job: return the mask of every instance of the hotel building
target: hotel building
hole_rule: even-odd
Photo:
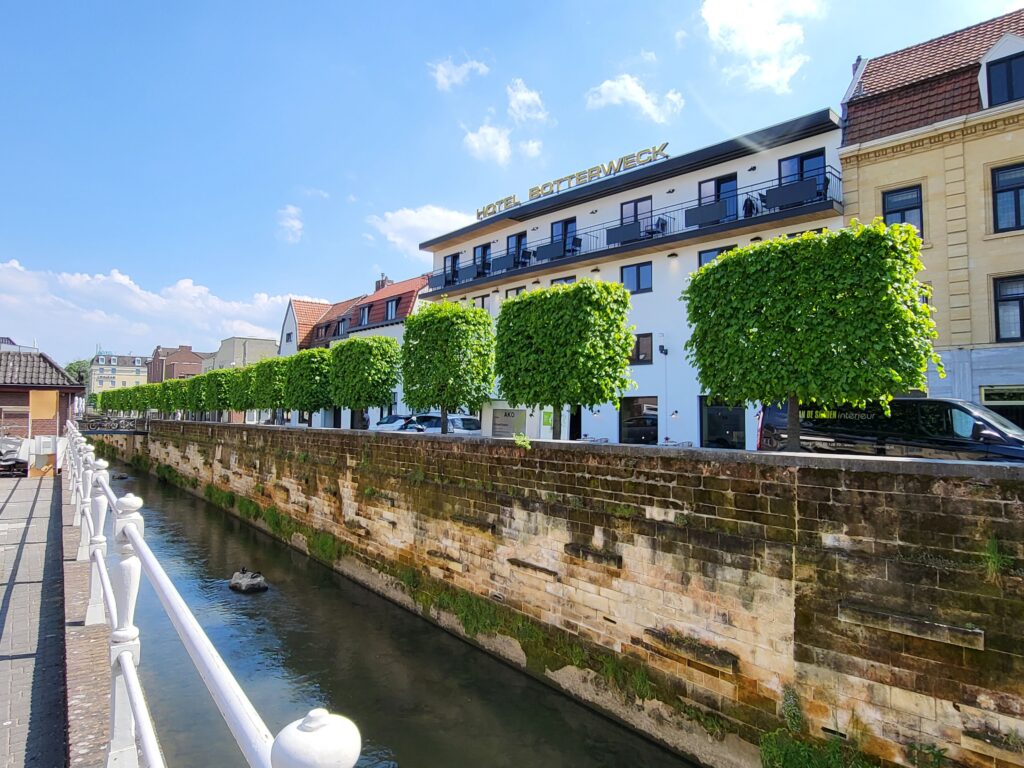
[[[844,102],[845,118],[844,139],[840,154],[844,178],[845,214],[866,221],[881,215],[888,221],[911,221],[921,230],[925,270],[920,279],[931,284],[938,332],[936,347],[944,361],[945,379],[929,372],[929,392],[936,396],[957,397],[985,405],[1024,426],[1024,13],[1023,9],[902,50],[858,62]]]
[[[99,394],[117,388],[131,387],[147,383],[149,358],[130,354],[124,355],[101,351],[91,359],[89,376],[86,386],[86,395]]]
[[[511,196],[479,210],[477,222],[419,245],[433,254],[434,267],[421,298],[467,301],[497,316],[502,301],[526,291],[587,278],[622,282],[632,293],[631,323],[635,325],[636,340],[632,361],[632,377],[638,386],[619,402],[563,413],[563,437],[629,443],[688,443],[711,447],[754,448],[756,410],[721,406],[700,390],[695,369],[686,361],[683,346],[690,334],[685,307],[678,299],[691,272],[726,250],[760,240],[843,225],[842,185],[839,170],[840,120],[835,113],[827,109],[677,156],[668,156],[662,144],[533,188],[526,203]],[[482,412],[484,434],[504,437],[520,431],[534,437],[550,437],[552,414],[511,408],[497,399]]]

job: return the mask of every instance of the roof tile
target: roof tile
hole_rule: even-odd
[[[74,380],[44,352],[0,352],[0,386],[72,387],[84,390],[84,387]]]

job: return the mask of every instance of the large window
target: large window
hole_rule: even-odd
[[[722,201],[726,202],[725,215],[720,221],[729,221],[737,218],[737,174],[733,174],[699,182],[699,204],[703,206]]]
[[[522,257],[523,251],[526,249],[527,235],[526,231],[507,236],[506,248],[509,254],[514,256],[515,261],[519,261]]]
[[[476,269],[477,275],[484,275],[489,272],[490,264],[491,244],[483,244],[474,247],[473,256]]]
[[[739,449],[745,449],[745,409],[741,406],[726,405],[714,398],[701,396],[700,403],[701,447]]]
[[[886,224],[903,223],[912,223],[923,236],[923,225],[921,188],[920,185],[883,192],[883,216]]]
[[[622,266],[620,273],[622,283],[632,294],[648,292],[652,291],[652,266],[651,261],[634,265]]]
[[[782,185],[808,179],[815,179],[819,194],[823,194],[827,189],[827,180],[825,172],[825,158],[824,149],[785,158],[779,161],[779,180]]]
[[[1024,229],[1024,180],[1024,164],[993,169],[994,220],[996,232]]]
[[[563,241],[563,248],[566,252],[571,251],[574,247],[574,239],[576,236],[576,219],[572,218],[561,221],[555,222],[551,224],[551,243]]]
[[[630,359],[630,365],[644,365],[653,363],[653,341],[651,332],[642,334],[636,334],[634,347]]]
[[[1024,53],[997,60],[989,63],[987,73],[989,105],[991,107],[1024,98]]]
[[[652,204],[652,198],[648,196],[640,199],[622,203],[620,207],[620,224],[624,225],[639,221],[643,231],[651,226]]]
[[[525,285],[507,289],[506,288],[505,295],[506,298],[512,298],[519,295],[524,292],[526,289]]]
[[[550,285],[572,284],[576,282],[576,276],[566,276],[568,277],[556,278],[551,280]]]
[[[1024,324],[1024,274],[1010,277],[995,280],[996,319],[996,338],[999,342],[1024,340],[1024,334],[1021,329]]]
[[[490,311],[489,310],[489,293],[484,295],[478,296],[473,299],[473,303],[475,307]]]
[[[360,325],[364,326],[369,324],[370,305],[360,307],[359,311]]]
[[[657,397],[627,397],[621,399],[619,412],[620,430],[619,438],[621,443],[634,444],[658,444],[658,404]]]
[[[385,315],[385,320],[395,320],[397,316],[398,305],[399,303],[399,298],[388,299],[386,304]]]
[[[457,282],[458,278],[460,253],[444,256],[444,271],[446,283],[452,283]]]
[[[719,255],[735,248],[737,246],[733,244],[711,249],[703,250],[698,253],[698,267],[701,267],[715,260]]]

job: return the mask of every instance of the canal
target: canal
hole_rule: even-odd
[[[363,735],[362,768],[597,768],[602,767],[693,768],[680,759],[276,541],[204,501],[146,475],[115,465],[131,477],[110,483],[118,496],[130,491],[144,498],[145,538],[273,733],[318,705],[353,719]],[[144,576],[136,616],[142,639],[141,677],[169,766],[245,767],[244,761]],[[272,588],[265,594],[242,596],[226,588],[231,573],[242,565],[264,572]]]

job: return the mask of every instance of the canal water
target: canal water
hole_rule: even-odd
[[[110,483],[118,496],[130,491],[144,499],[145,539],[273,733],[319,705],[353,719],[364,737],[360,768],[617,768],[689,768],[693,766],[276,541],[198,498],[127,468],[130,478]],[[245,763],[144,575],[135,618],[143,639],[140,673],[168,766],[244,767]],[[229,576],[242,565],[264,572],[272,588],[260,595],[237,595],[227,588]]]

